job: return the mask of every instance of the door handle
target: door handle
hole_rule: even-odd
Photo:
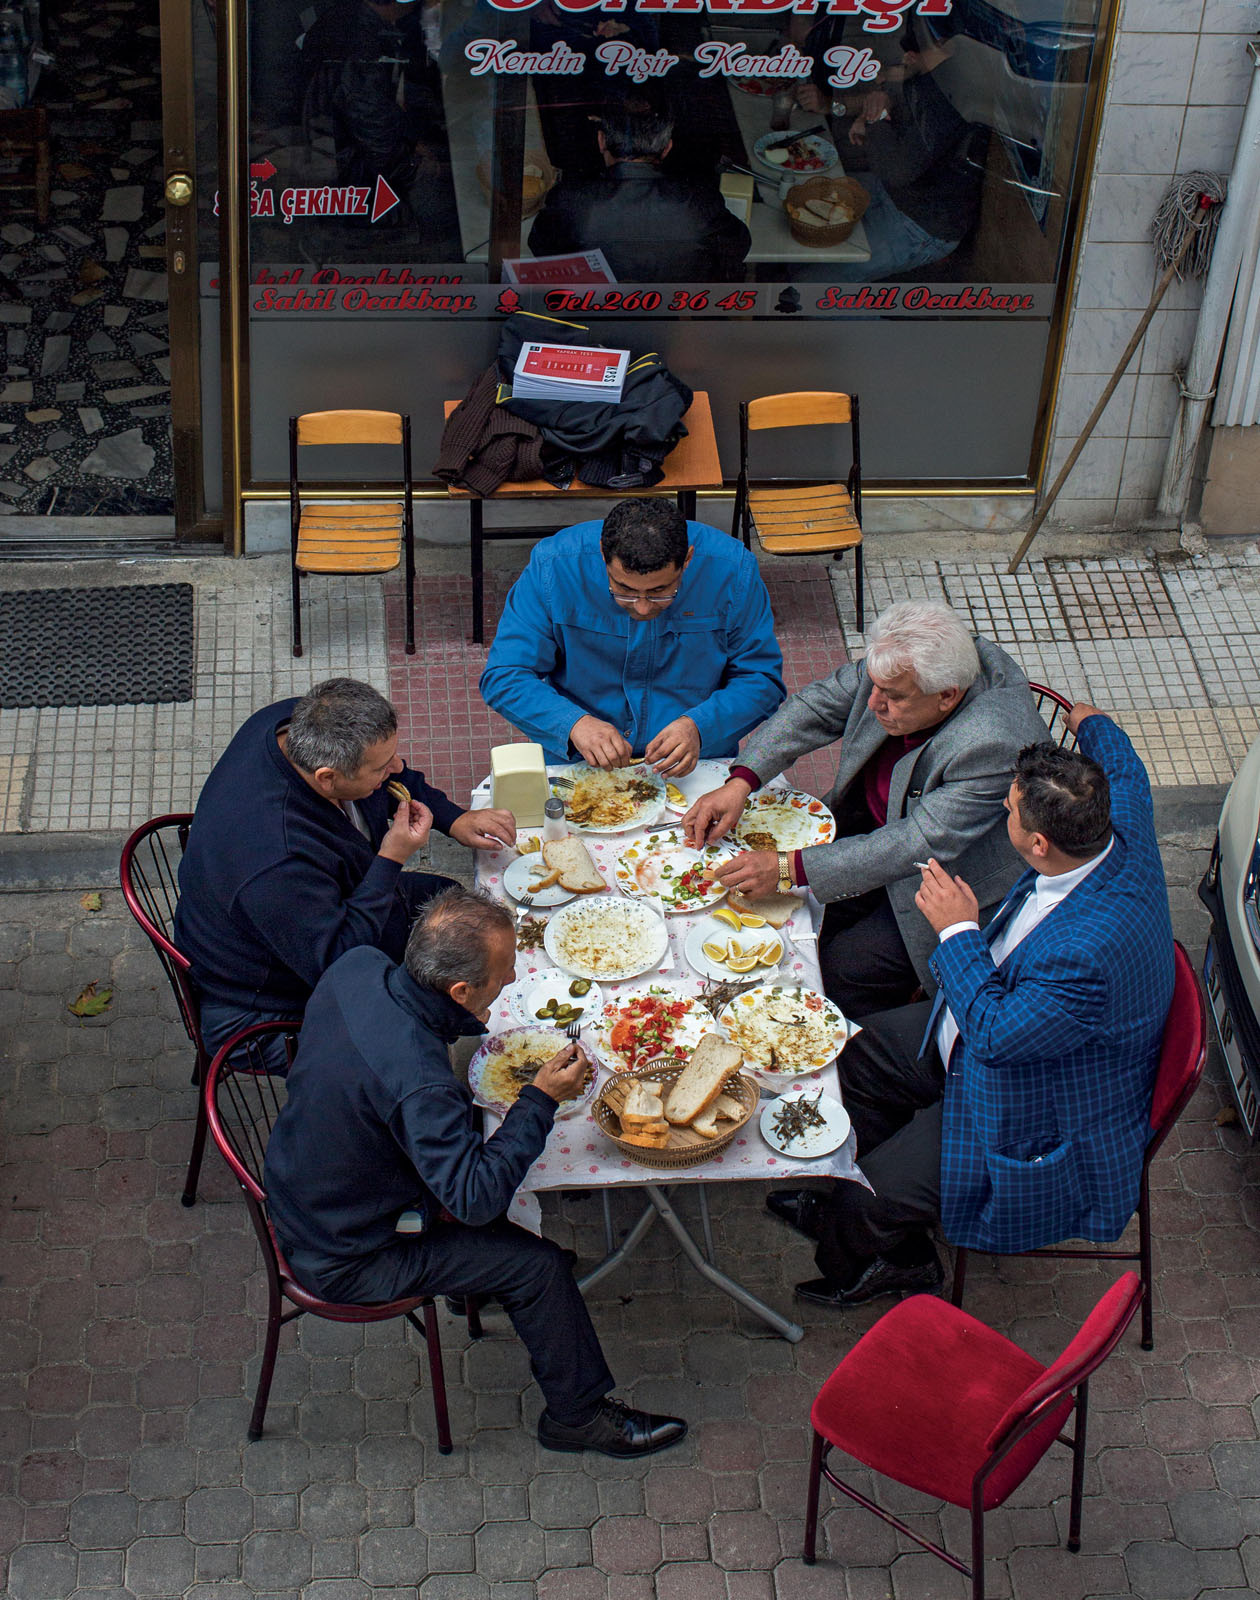
[[[176,172],[168,175],[165,181],[164,192],[166,201],[171,205],[177,207],[187,206],[193,198],[193,180],[190,174],[182,172]]]

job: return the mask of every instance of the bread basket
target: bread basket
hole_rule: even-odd
[[[784,207],[793,239],[809,247],[826,248],[846,241],[869,205],[869,193],[851,177],[824,175],[813,177],[793,186],[784,198]],[[810,201],[816,200],[845,205],[853,215],[849,222],[828,224],[813,218],[802,208]]]
[[[557,171],[543,151],[531,146],[524,151],[522,171],[521,214],[524,218],[532,216],[540,209],[547,194],[557,181]],[[477,161],[475,170],[478,183],[487,201],[492,197],[492,160],[488,155]],[[539,176],[534,176],[527,170],[532,167],[537,169]]]
[[[643,1165],[666,1169],[679,1169],[701,1164],[727,1148],[753,1117],[758,1108],[760,1095],[756,1084],[738,1073],[726,1080],[723,1091],[738,1100],[745,1109],[741,1121],[723,1124],[723,1131],[715,1138],[707,1139],[685,1127],[674,1130],[670,1137],[677,1142],[666,1148],[655,1150],[627,1142],[615,1131],[619,1126],[617,1115],[605,1102],[604,1095],[609,1083],[603,1085],[591,1108],[591,1115],[602,1134],[628,1158]],[[660,1082],[664,1088],[671,1087],[685,1068],[649,1065],[614,1074],[610,1082],[638,1079]]]

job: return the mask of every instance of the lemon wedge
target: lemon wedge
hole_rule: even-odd
[[[749,913],[738,913],[739,921],[743,928],[762,928],[767,926],[766,919],[758,915]]]
[[[728,951],[727,946],[711,941],[702,944],[702,951],[704,955],[715,962],[726,963]]]
[[[685,805],[685,797],[682,791],[674,783],[666,782],[666,795],[669,802],[674,805]]]
[[[536,836],[523,839],[517,844],[517,853],[521,856],[537,853],[541,850],[541,840]]]
[[[758,963],[763,966],[770,967],[777,965],[782,955],[782,944],[777,940],[767,940],[759,949],[757,953]]]
[[[714,911],[714,917],[737,932],[741,930],[742,924],[739,914],[729,907],[722,907]]]
[[[729,958],[726,963],[730,970],[737,973],[743,973],[751,971],[757,964],[758,959],[756,953],[735,958]]]

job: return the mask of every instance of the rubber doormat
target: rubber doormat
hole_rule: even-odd
[[[0,708],[160,703],[191,700],[193,685],[193,590],[190,584],[161,585],[0,592]]]

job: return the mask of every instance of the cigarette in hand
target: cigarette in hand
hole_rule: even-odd
[[[915,861],[913,863],[914,867],[923,870],[931,869],[931,861]]]

